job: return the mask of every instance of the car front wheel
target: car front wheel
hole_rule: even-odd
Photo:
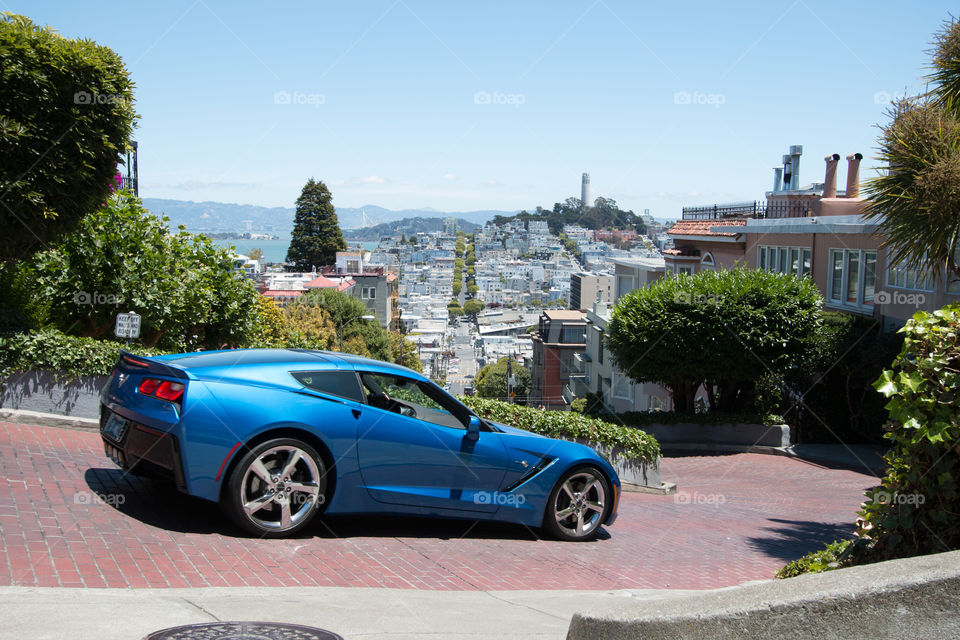
[[[613,496],[608,482],[602,473],[594,467],[585,466],[573,469],[564,474],[551,492],[544,517],[544,529],[557,538],[567,541],[588,541],[596,538],[601,526],[608,516]]]
[[[233,470],[229,478],[224,503],[228,515],[245,530],[260,537],[284,537],[301,530],[325,506],[327,485],[326,468],[321,457],[310,445],[295,439],[282,438],[263,442],[248,451]]]

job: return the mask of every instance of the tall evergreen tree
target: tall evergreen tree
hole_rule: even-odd
[[[304,187],[296,203],[295,221],[290,246],[286,257],[287,269],[291,271],[309,271],[313,267],[319,267],[334,264],[336,252],[347,249],[332,202],[332,195],[324,183],[310,178]]]

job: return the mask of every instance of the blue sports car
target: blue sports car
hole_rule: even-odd
[[[132,474],[170,477],[183,492],[218,503],[239,526],[256,536],[281,537],[300,531],[317,513],[338,514],[380,513],[508,521],[542,528],[561,540],[579,541],[595,539],[602,525],[614,523],[620,487],[617,474],[604,458],[585,445],[545,437],[482,419],[423,375],[399,366],[347,354],[291,349],[260,349],[201,352],[150,358],[123,353],[102,392],[100,429],[107,457]]]

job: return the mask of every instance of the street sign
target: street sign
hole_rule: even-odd
[[[509,397],[512,398],[516,397],[516,393],[512,391],[509,393]]]
[[[115,335],[120,338],[124,338],[129,339],[134,338],[138,338],[140,334],[141,316],[133,312],[121,313],[117,315],[115,329]]]

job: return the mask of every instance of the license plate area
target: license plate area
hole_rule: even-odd
[[[111,412],[104,423],[101,429],[101,434],[105,437],[117,443],[120,443],[129,425],[128,421],[116,414]]]

